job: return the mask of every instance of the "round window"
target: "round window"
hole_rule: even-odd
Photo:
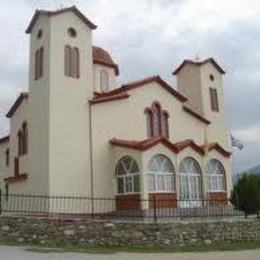
[[[75,29],[73,28],[69,28],[68,31],[68,35],[73,38],[75,38],[77,35],[77,33]]]
[[[214,81],[215,78],[214,77],[211,73],[210,76],[210,80],[213,81]]]
[[[40,39],[42,36],[42,30],[40,29],[37,34],[37,38]]]

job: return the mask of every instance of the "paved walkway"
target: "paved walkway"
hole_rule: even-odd
[[[26,251],[22,248],[5,246],[0,246],[0,260],[142,260],[146,259],[151,260],[221,260],[256,260],[260,259],[260,250],[241,251],[227,252],[221,252],[199,253],[188,253],[166,254],[133,254],[123,253],[103,255],[84,254],[72,253],[42,253],[30,252]]]

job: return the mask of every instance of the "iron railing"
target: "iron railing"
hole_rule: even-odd
[[[86,218],[110,220],[118,219],[125,220],[151,220],[153,221],[164,220],[204,218],[218,218],[243,217],[242,213],[234,208],[227,199],[212,199],[182,200],[167,196],[150,195],[148,199],[141,199],[140,196],[123,196],[112,198],[97,198],[69,196],[51,196],[39,195],[3,194],[0,193],[0,214],[5,215],[15,214],[16,215],[24,215],[45,217],[68,218]]]

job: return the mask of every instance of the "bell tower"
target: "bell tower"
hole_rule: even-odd
[[[211,123],[208,128],[208,137],[211,142],[217,142],[228,150],[230,150],[230,138],[225,114],[224,97],[223,76],[225,72],[213,58],[208,58],[210,59],[191,61],[193,60],[185,60],[172,74],[177,76],[178,90],[185,95],[188,99],[187,105],[196,112],[210,121]]]
[[[52,195],[57,194],[71,195],[76,194],[87,195],[90,191],[90,128],[89,107],[88,100],[93,96],[93,68],[92,45],[92,31],[97,27],[81,13],[75,6],[69,8],[52,11],[36,11],[26,32],[30,34],[30,70],[29,79],[30,101],[30,122],[32,139],[31,156],[31,173],[45,176],[44,184],[48,193]]]

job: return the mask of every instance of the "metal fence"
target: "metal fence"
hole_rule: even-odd
[[[87,218],[103,220],[148,220],[152,221],[165,220],[178,220],[202,218],[220,218],[243,217],[243,214],[232,206],[228,200],[221,199],[217,200],[202,199],[198,200],[181,200],[152,196],[145,200],[138,198],[100,198],[57,196],[24,195],[18,194],[0,194],[0,214],[4,215],[8,215],[12,214],[19,215],[47,217],[53,217],[62,219],[69,218]]]

